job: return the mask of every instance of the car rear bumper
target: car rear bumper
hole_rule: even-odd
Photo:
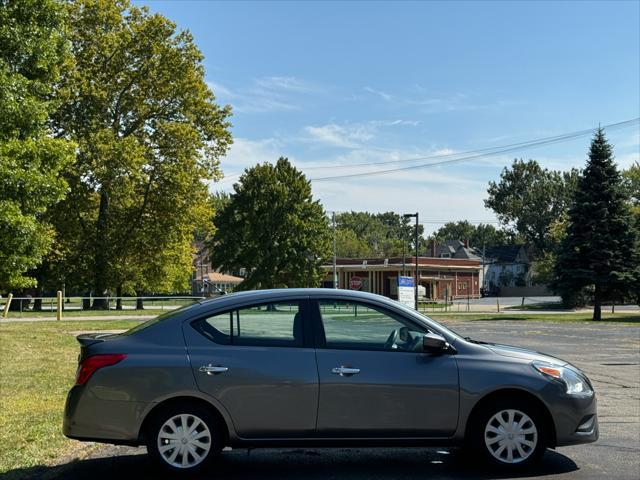
[[[138,444],[140,429],[145,413],[150,408],[147,403],[129,401],[125,400],[106,400],[98,398],[92,391],[76,384],[69,392],[67,396],[63,422],[63,432],[65,436],[79,440],[96,441],[112,443]]]

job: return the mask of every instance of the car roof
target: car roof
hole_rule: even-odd
[[[221,303],[220,300],[243,301],[262,300],[266,298],[271,298],[276,299],[280,298],[305,297],[343,298],[348,297],[355,300],[359,299],[364,300],[375,300],[379,301],[390,302],[389,298],[380,295],[352,290],[325,288],[283,288],[279,289],[270,289],[243,291],[222,295],[217,297],[199,301],[203,305],[208,305],[212,303]]]

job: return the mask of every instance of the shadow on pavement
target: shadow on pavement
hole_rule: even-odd
[[[577,465],[569,458],[554,451],[548,451],[538,465],[522,471],[506,473],[479,469],[472,460],[455,450],[421,449],[297,449],[281,450],[262,449],[258,450],[236,450],[223,453],[219,460],[200,474],[189,478],[200,480],[227,478],[235,480],[252,479],[313,479],[337,478],[344,479],[428,479],[448,478],[480,479],[534,477],[567,473],[578,469]],[[52,467],[40,466],[15,470],[0,475],[0,479],[16,479],[111,480],[115,479],[156,480],[170,478],[167,474],[152,468],[145,455],[132,454],[76,461],[63,465]]]

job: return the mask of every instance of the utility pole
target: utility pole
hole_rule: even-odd
[[[404,227],[403,229],[402,239],[403,243],[403,255],[402,272],[401,276],[405,276],[406,262],[406,237]]]
[[[415,214],[404,214],[403,217],[406,218],[411,218],[415,217],[416,220],[415,225],[415,269],[414,292],[414,298],[415,310],[418,311],[418,288],[419,272],[418,268],[419,250],[419,244],[418,246],[419,238],[418,228],[419,222],[419,215],[417,211]]]
[[[485,252],[486,244],[483,239],[482,260],[482,281],[481,286],[484,291],[486,291],[486,281],[485,260]],[[480,294],[480,297],[482,297],[482,294]]]
[[[333,285],[334,289],[338,288],[337,266],[336,251],[336,219],[335,212],[336,211],[332,212],[333,234]]]
[[[418,311],[418,288],[419,272],[418,268],[419,248],[419,235],[418,231],[419,221],[419,215],[417,211],[415,215],[416,220],[415,231],[415,258],[416,262],[415,269],[415,310]]]

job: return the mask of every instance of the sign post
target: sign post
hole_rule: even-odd
[[[414,308],[414,277],[398,276],[398,301],[406,306]]]

